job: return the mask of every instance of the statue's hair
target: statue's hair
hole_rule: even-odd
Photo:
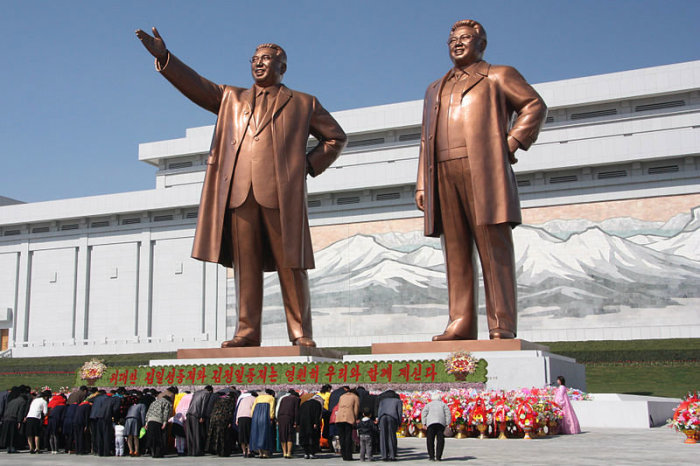
[[[262,48],[268,48],[272,49],[276,51],[276,56],[282,63],[286,64],[287,60],[287,56],[286,53],[282,47],[276,44],[272,43],[264,43],[256,46],[256,51]]]
[[[478,22],[474,20],[468,19],[464,19],[466,20],[461,20],[454,23],[452,27],[450,32],[453,33],[457,28],[465,26],[473,28],[479,35],[481,40],[484,42],[484,49],[487,42],[487,37],[486,32],[483,26]]]

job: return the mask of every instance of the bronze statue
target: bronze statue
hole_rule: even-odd
[[[306,192],[306,175],[318,176],[335,161],[344,147],[347,138],[341,127],[313,96],[289,89],[280,83],[287,67],[285,50],[275,44],[260,44],[250,61],[254,85],[248,89],[213,83],[199,75],[169,52],[157,30],[153,28],[153,37],[139,29],[135,33],[156,60],[156,69],[190,100],[218,116],[207,164],[193,248],[192,257],[234,268],[237,293],[238,326],[233,339],[222,343],[222,347],[260,346],[263,287],[263,271],[277,270],[281,287],[290,341],[297,346],[314,346],[307,269],[315,267],[307,213]],[[309,134],[319,141],[310,151],[306,150]]]
[[[519,149],[527,150],[536,139],[547,112],[544,101],[513,67],[492,65],[482,60],[487,41],[484,27],[474,20],[462,20],[453,24],[447,45],[454,67],[444,76],[430,85],[425,93],[420,153],[416,191],[416,205],[424,214],[425,236],[441,237],[446,264],[449,302],[449,321],[444,333],[433,337],[433,341],[477,339],[478,276],[474,259],[474,243],[478,251],[482,266],[486,297],[486,311],[491,339],[511,339],[516,337],[516,284],[512,229],[521,222],[520,206],[515,177],[510,165],[517,162],[514,153]],[[513,113],[517,115],[511,126]]]

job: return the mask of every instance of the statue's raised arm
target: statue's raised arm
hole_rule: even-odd
[[[139,28],[134,32],[151,55],[156,58],[156,70],[161,74],[182,93],[196,104],[214,113],[218,114],[223,95],[224,87],[208,80],[197,73],[170,53],[157,29],[153,26],[153,37]]]

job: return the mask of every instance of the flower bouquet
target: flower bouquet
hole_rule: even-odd
[[[443,396],[442,400],[449,407],[451,414],[451,422],[450,427],[455,434],[455,438],[466,438],[467,429],[466,425],[468,420],[469,404],[470,396],[466,393],[462,393],[454,390]]]
[[[504,394],[500,396],[496,396],[493,401],[493,417],[494,423],[498,425],[499,429],[499,439],[507,439],[506,433],[507,423],[513,421],[514,417],[514,413],[511,402]]]
[[[522,398],[518,400],[518,404],[515,410],[516,415],[515,420],[517,426],[525,432],[524,439],[531,439],[530,433],[538,427],[538,415],[533,406],[533,400],[530,398]]]
[[[486,403],[482,397],[476,399],[472,408],[469,413],[469,423],[477,427],[477,430],[480,432],[479,439],[485,439],[485,433],[488,428],[488,425],[493,422],[491,406]]]
[[[445,360],[445,369],[447,373],[454,375],[456,380],[461,381],[466,380],[466,376],[472,374],[476,371],[478,360],[467,351],[459,351],[448,354],[450,355]]]
[[[689,394],[685,398],[674,411],[673,418],[668,420],[670,427],[675,428],[677,431],[682,432],[686,435],[685,443],[696,443],[700,434],[700,398],[697,392]]]
[[[425,393],[416,392],[409,394],[400,394],[403,405],[403,419],[406,424],[408,435],[422,437],[424,428],[421,421],[422,412],[425,406],[430,399]]]
[[[80,378],[87,381],[88,385],[94,385],[95,381],[102,377],[107,366],[102,362],[104,361],[94,358],[84,363],[80,370]]]

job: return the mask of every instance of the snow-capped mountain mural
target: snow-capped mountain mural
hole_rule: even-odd
[[[609,234],[626,238],[638,235],[650,235],[668,238],[685,229],[697,229],[700,224],[700,207],[696,207],[692,212],[678,214],[666,222],[646,221],[628,217],[617,217],[595,222],[585,219],[562,220],[558,219],[549,221],[536,226],[561,239],[566,239],[573,234],[583,232],[593,227],[597,227]]]
[[[649,222],[626,217],[596,222],[585,220],[555,220],[539,225],[522,225],[514,230],[518,287],[518,304],[521,320],[535,314],[538,318],[580,318],[638,308],[659,309],[680,305],[689,298],[700,298],[700,206],[688,213],[675,216],[667,222]],[[317,312],[328,315],[338,312],[360,312],[364,315],[393,314],[446,317],[447,291],[444,261],[439,239],[424,237],[422,231],[396,232],[369,235],[359,234],[342,239],[316,252],[316,268],[309,272],[314,320]],[[285,322],[276,274],[268,274],[266,278],[264,324]],[[480,297],[480,314],[484,312],[482,282]],[[231,279],[229,296],[233,295],[233,281]]]

